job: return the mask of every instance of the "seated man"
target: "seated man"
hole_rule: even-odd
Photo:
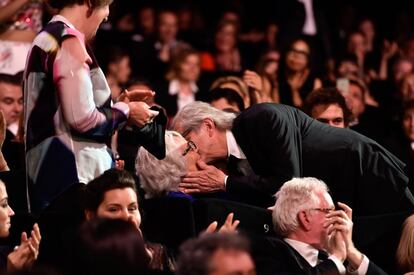
[[[177,265],[176,275],[202,275],[225,274],[232,274],[255,275],[255,265],[250,255],[248,243],[246,239],[237,234],[231,233],[214,233],[203,235],[195,239],[192,239],[183,244],[180,249],[180,254]]]
[[[321,88],[311,92],[306,98],[305,103],[303,107],[305,112],[310,116],[314,118],[323,123],[325,123],[331,126],[342,128],[348,127],[349,123],[352,118],[352,113],[348,108],[346,104],[345,99],[339,91],[335,88]]]
[[[354,246],[352,239],[352,209],[343,203],[337,202],[340,209],[336,210],[325,183],[315,178],[294,178],[284,184],[276,194],[276,203],[273,208],[273,222],[275,231],[284,239],[267,239],[270,243],[268,252],[257,267],[260,274],[345,274],[346,269],[350,272],[357,272],[354,274],[386,274],[374,264]],[[346,259],[347,267],[343,266]]]

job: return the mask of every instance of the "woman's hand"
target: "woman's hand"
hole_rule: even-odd
[[[238,220],[233,221],[234,215],[235,214],[231,213],[227,216],[225,223],[222,225],[218,231],[219,232],[237,232],[237,226],[239,225],[240,221]],[[202,232],[202,234],[204,234],[213,233],[217,231],[218,224],[217,221],[214,221],[207,227],[205,231]]]
[[[31,267],[34,263],[38,256],[41,238],[40,230],[37,224],[35,224],[31,233],[30,237],[27,236],[26,232],[23,232],[21,236],[21,244],[17,247],[16,247],[14,251],[9,254],[7,258],[8,261],[7,266],[7,270],[10,271],[22,269]]]

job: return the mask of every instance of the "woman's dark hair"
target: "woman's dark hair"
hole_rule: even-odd
[[[127,171],[113,168],[104,172],[104,173],[91,181],[84,187],[83,194],[83,203],[84,209],[89,211],[96,212],[99,206],[102,202],[104,198],[105,192],[115,189],[119,189],[132,188],[137,194],[136,184],[133,176]]]
[[[66,7],[69,7],[75,5],[82,5],[86,3],[90,3],[90,8],[94,9],[105,5],[110,4],[114,1],[112,0],[47,0],[47,4],[54,9],[61,10]]]
[[[80,228],[75,248],[76,267],[75,268],[76,274],[87,275],[116,274],[125,275],[146,274],[150,262],[150,258],[147,252],[144,241],[141,234],[134,225],[127,221],[116,219],[95,219],[90,221],[85,222]]]

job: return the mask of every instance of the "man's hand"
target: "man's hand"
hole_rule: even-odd
[[[225,191],[225,187],[224,180],[226,175],[220,170],[213,166],[207,164],[200,160],[196,163],[200,171],[196,171],[187,173],[182,179],[182,181],[179,186],[180,191],[188,194],[195,193],[210,193],[220,191]]]
[[[346,246],[343,235],[339,232],[338,231],[334,231],[329,237],[327,250],[330,255],[333,255],[337,258],[342,262],[344,262],[347,256],[346,247]]]
[[[338,205],[342,210],[333,211],[327,215],[329,223],[333,225],[329,228],[328,233],[334,232],[338,232],[342,234],[346,247],[347,255],[347,259],[350,265],[350,268],[354,270],[358,269],[363,260],[363,256],[361,252],[356,249],[352,240],[352,232],[353,228],[352,215],[352,209],[344,203],[338,202]]]
[[[136,102],[134,101],[128,103],[129,109],[130,109],[128,122],[140,128],[146,124],[152,122],[155,117],[156,116],[157,116],[159,112],[150,109],[149,105],[144,102],[140,102],[140,101]]]

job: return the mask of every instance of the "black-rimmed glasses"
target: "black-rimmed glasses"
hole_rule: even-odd
[[[190,151],[195,151],[197,148],[196,144],[192,141],[191,140],[187,142],[187,146],[182,155],[182,156],[186,156]]]

